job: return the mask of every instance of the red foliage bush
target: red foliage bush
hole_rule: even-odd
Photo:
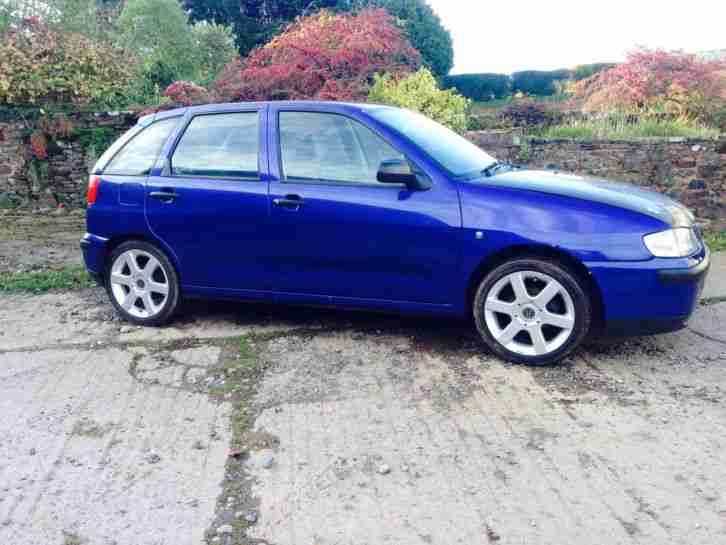
[[[48,158],[48,154],[47,147],[48,143],[45,134],[41,131],[35,131],[31,134],[29,143],[31,152],[34,157],[40,160],[44,160]]]
[[[575,96],[583,101],[583,108],[587,111],[612,111],[617,110],[636,113],[672,113],[701,117],[711,102],[726,99],[726,79],[724,75],[726,64],[719,61],[708,61],[686,53],[657,50],[639,49],[628,54],[626,62],[576,83]]]
[[[364,100],[375,73],[389,73],[395,76],[402,76],[417,69],[422,61],[420,55],[410,44],[384,9],[367,9],[355,14],[332,14],[326,11],[296,20],[281,34],[265,45],[253,51],[245,61],[236,60],[227,65],[211,90],[217,100],[224,101],[306,99],[341,100]]]
[[[167,87],[163,95],[168,98],[175,107],[180,106],[189,106],[203,104],[209,102],[209,95],[206,89],[192,82],[184,81],[176,81]]]

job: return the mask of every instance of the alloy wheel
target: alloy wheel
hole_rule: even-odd
[[[513,272],[504,276],[494,284],[487,294],[484,303],[484,317],[489,330],[494,340],[511,352],[524,356],[541,356],[556,352],[570,337],[575,327],[575,306],[571,296],[561,283],[549,275],[535,271],[524,270]]]
[[[167,274],[159,260],[148,252],[137,249],[132,249],[119,254],[113,262],[110,277],[111,291],[116,301],[126,312],[138,318],[153,318],[161,312],[169,296],[169,280]]]

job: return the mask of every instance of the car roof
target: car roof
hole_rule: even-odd
[[[268,105],[274,105],[279,108],[292,108],[301,107],[305,109],[318,109],[322,111],[369,111],[377,109],[385,109],[394,107],[378,104],[345,102],[327,101],[299,100],[297,101],[270,101],[250,102],[216,103],[165,110],[140,118],[139,123],[145,124],[153,120],[160,120],[169,117],[183,115],[188,111],[194,113],[213,113],[238,110],[242,106],[253,108]]]

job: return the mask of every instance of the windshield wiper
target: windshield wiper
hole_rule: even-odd
[[[488,177],[491,177],[496,170],[501,167],[505,164],[498,161],[495,161],[489,165],[481,171],[481,175],[482,174]]]

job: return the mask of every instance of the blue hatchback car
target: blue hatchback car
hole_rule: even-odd
[[[144,117],[106,151],[95,166],[88,187],[87,233],[81,242],[87,269],[105,285],[112,304],[124,319],[140,325],[161,325],[171,318],[183,297],[222,298],[472,317],[485,343],[500,357],[517,363],[546,364],[562,360],[593,330],[632,334],[668,331],[681,327],[694,309],[709,265],[709,253],[687,208],[664,196],[627,185],[550,171],[526,170],[499,162],[462,137],[419,114],[387,106],[319,102],[223,103],[168,111]]]

